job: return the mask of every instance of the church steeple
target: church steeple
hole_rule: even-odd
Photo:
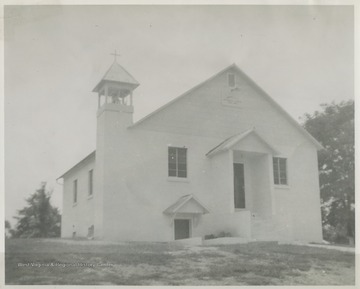
[[[133,97],[132,93],[135,88],[139,86],[139,82],[116,61],[116,52],[114,62],[105,74],[101,80],[95,87],[92,92],[98,92],[98,106],[100,107],[108,103],[125,105],[126,106],[132,106],[133,102]]]
[[[95,175],[96,174],[94,201],[97,205],[95,211],[95,238],[101,238],[105,235],[108,236],[112,235],[114,231],[111,223],[103,221],[112,219],[112,211],[107,209],[114,203],[121,204],[123,199],[126,198],[126,192],[118,188],[124,188],[123,177],[126,170],[128,156],[131,155],[133,143],[131,134],[128,129],[133,123],[133,109],[132,94],[134,89],[139,86],[139,82],[117,62],[115,57],[114,62],[92,91],[98,93],[99,105],[97,113],[96,159]]]

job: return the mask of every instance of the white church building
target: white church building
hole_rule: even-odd
[[[63,174],[63,208],[61,234],[62,238],[81,237],[93,237],[97,239],[127,241],[167,241],[211,235],[225,234],[255,240],[322,241],[317,151],[323,147],[234,63],[137,122],[133,123],[133,94],[140,83],[115,61],[93,90],[98,97],[96,150]]]

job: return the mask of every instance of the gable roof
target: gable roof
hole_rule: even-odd
[[[105,81],[118,82],[130,84],[135,86],[139,86],[139,82],[127,71],[119,64],[115,61],[110,67],[101,80],[96,86],[93,90],[93,92],[98,92],[99,89]]]
[[[166,209],[165,209],[163,213],[166,214],[171,214],[182,213],[181,209],[191,202],[196,205],[196,209],[191,212],[191,213],[196,214],[204,214],[209,213],[209,210],[205,207],[192,195],[186,195],[181,197],[177,200],[177,201]]]
[[[248,136],[252,134],[256,136],[259,140],[269,148],[273,153],[275,155],[279,154],[279,152],[271,145],[260,136],[255,130],[255,128],[252,128],[247,130],[242,133],[234,135],[226,139],[207,153],[206,156],[210,157],[220,152],[225,151],[230,149]]]
[[[238,73],[242,75],[244,79],[250,83],[255,89],[259,91],[262,96],[276,109],[302,134],[312,143],[313,143],[318,150],[322,149],[323,147],[316,139],[303,128],[301,126],[295,119],[291,116],[276,102],[260,87],[248,76],[234,63],[214,75],[206,80],[195,86],[181,95],[162,106],[146,116],[141,119],[128,128],[135,128],[140,124],[146,121],[155,115],[168,107],[181,99],[197,89],[205,85],[212,80],[226,71],[231,69],[235,69]]]

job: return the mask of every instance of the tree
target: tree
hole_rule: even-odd
[[[8,238],[10,233],[11,227],[11,225],[9,221],[7,220],[5,220],[5,238]]]
[[[23,238],[41,238],[56,237],[60,236],[60,227],[61,217],[57,208],[52,206],[50,202],[51,192],[46,192],[46,183],[42,183],[41,187],[26,200],[29,205],[18,211],[18,216],[16,216],[17,222],[15,229],[12,232],[12,237]]]
[[[304,128],[317,139],[325,148],[318,153],[320,179],[320,187],[322,206],[322,213],[324,233],[324,237],[331,241],[344,242],[349,238],[349,240],[354,240],[355,234],[355,164],[354,153],[355,149],[354,144],[354,102],[351,100],[345,102],[326,104],[321,105],[322,111],[316,111],[313,115],[305,114]]]

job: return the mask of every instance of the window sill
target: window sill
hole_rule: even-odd
[[[73,203],[73,207],[76,207],[77,205],[77,203]]]
[[[245,208],[235,208],[235,213],[238,212],[249,211],[249,209]]]
[[[172,177],[168,177],[167,180],[171,182],[179,182],[188,183],[191,181],[187,178]]]
[[[93,195],[89,195],[87,198],[88,200],[93,199]]]
[[[290,186],[288,185],[274,185],[275,190],[276,189],[289,190],[290,188]]]

